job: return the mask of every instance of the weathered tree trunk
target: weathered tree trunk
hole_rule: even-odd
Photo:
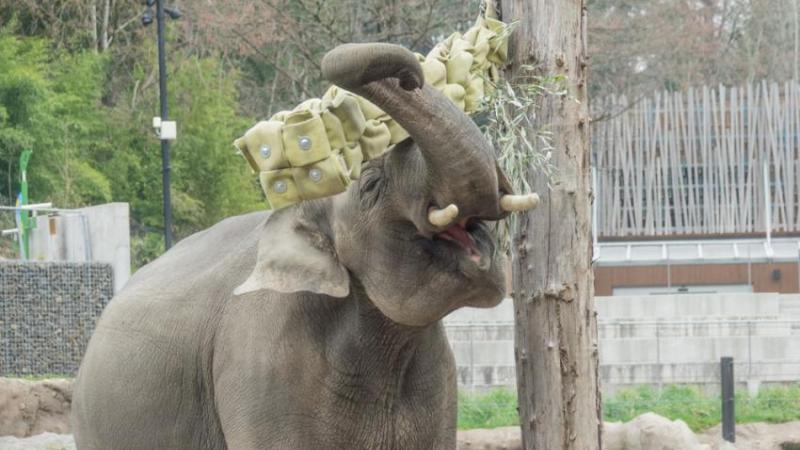
[[[89,8],[92,33],[93,51],[97,54],[98,47],[97,43],[98,43],[97,13],[96,5],[93,0]]]
[[[542,201],[538,208],[522,217],[512,246],[514,254],[513,281],[516,329],[516,356],[519,406],[524,448],[539,450],[574,449],[600,449],[601,415],[598,373],[598,353],[596,319],[593,300],[592,249],[590,210],[591,202],[589,130],[586,90],[586,17],[585,0],[501,0],[502,19],[506,22],[520,21],[511,39],[510,56],[512,76],[523,65],[533,65],[540,75],[563,75],[566,79],[567,96],[545,96],[538,110],[537,124],[552,132],[552,162],[557,172],[549,190],[545,177],[529,172],[527,181],[541,195]]]
[[[102,23],[101,26],[101,33],[99,46],[101,51],[104,52],[108,49],[109,45],[109,23],[112,6],[111,0],[105,0],[104,2]]]

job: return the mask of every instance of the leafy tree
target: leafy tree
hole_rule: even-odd
[[[16,166],[20,152],[27,147],[35,151],[29,174],[31,198],[46,199],[67,207],[111,201],[110,181],[91,164],[94,154],[107,144],[101,137],[108,125],[98,109],[100,92],[97,88],[102,79],[103,58],[90,54],[52,54],[44,40],[36,38],[22,38],[3,32],[0,36],[0,109],[0,143],[2,164],[6,169],[5,197],[14,199],[17,188],[15,183],[19,178]]]
[[[143,4],[138,0],[0,0],[0,174],[0,201],[11,204],[18,190],[18,157],[23,148],[34,149],[29,178],[32,201],[52,201],[60,207],[73,207],[109,201],[130,202],[137,266],[158,255],[161,230],[161,161],[158,141],[153,136],[150,118],[159,114],[155,30],[138,26]],[[242,160],[233,156],[230,143],[256,121],[325,91],[327,84],[320,76],[319,62],[325,51],[342,42],[386,41],[402,44],[422,53],[453,31],[465,28],[477,15],[480,1],[430,0],[209,0],[201,2],[179,2],[184,18],[168,25],[170,116],[179,122],[179,138],[173,145],[173,194],[176,235],[181,238],[227,216],[263,207],[259,187]],[[588,0],[592,73],[589,89],[592,96],[626,93],[630,99],[657,89],[681,89],[690,85],[788,79],[800,72],[800,30],[796,0]]]
[[[589,40],[592,68],[589,93],[596,97],[611,94],[625,94],[630,98],[637,98],[656,90],[681,90],[691,86],[724,84],[735,85],[763,80],[782,81],[797,77],[800,70],[800,24],[798,18],[798,1],[792,0],[587,0],[590,19]]]
[[[10,202],[18,190],[18,156],[23,149],[32,148],[34,153],[29,170],[30,196],[33,201],[51,201],[60,207],[75,207],[112,201],[125,201],[131,203],[134,239],[143,243],[134,245],[145,253],[135,259],[141,265],[156,255],[151,235],[161,235],[161,160],[158,141],[150,128],[150,119],[158,112],[158,90],[152,87],[143,90],[155,61],[155,52],[143,50],[130,76],[135,86],[117,94],[115,104],[104,102],[109,75],[116,72],[109,54],[97,54],[90,50],[71,52],[59,51],[45,38],[17,36],[5,29],[0,36],[0,167],[4,168],[3,196]],[[236,93],[237,73],[214,58],[200,58],[179,53],[171,62],[171,116],[180,123],[180,137],[173,145],[173,193],[176,234],[181,237],[209,226],[227,216],[264,207],[261,194],[247,166],[235,154],[230,142],[254,122],[237,114]]]

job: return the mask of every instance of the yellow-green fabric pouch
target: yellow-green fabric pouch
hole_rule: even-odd
[[[305,110],[293,112],[286,117],[286,122],[283,129],[283,143],[288,161],[294,168],[319,161],[330,156],[331,150],[324,125],[320,116],[312,111]]]
[[[502,66],[507,59],[508,40],[504,33],[506,29],[506,24],[499,20],[488,18],[483,18],[483,24],[490,30],[496,34],[489,39],[490,51],[487,59],[498,66]]]
[[[363,133],[366,126],[366,119],[358,104],[356,97],[350,93],[339,89],[334,86],[328,90],[322,103],[339,119],[342,125],[346,142],[357,142]]]
[[[323,110],[320,115],[325,128],[330,148],[334,150],[343,148],[346,144],[346,140],[342,124],[338,117],[329,111]]]
[[[432,48],[426,56],[426,60],[430,59],[434,59],[444,63],[447,59],[447,49],[444,45],[444,43],[440,43]]]
[[[439,90],[443,89],[447,79],[447,70],[445,65],[435,57],[429,57],[420,61],[424,76],[426,82],[432,86]]]
[[[269,203],[273,208],[278,209],[301,201],[302,199],[295,183],[292,172],[292,168],[283,169],[261,172],[259,176],[260,183]]]
[[[288,111],[284,110],[285,111],[280,111],[274,114],[269,120],[274,121],[285,122],[287,117],[292,113],[292,111]]]
[[[292,110],[293,112],[306,110],[311,111],[318,114],[322,111],[322,99],[312,98],[307,100],[306,100],[301,103]]]
[[[465,98],[466,92],[464,88],[459,84],[447,84],[443,90],[442,93],[452,101],[457,106],[462,110],[466,109],[465,108]]]
[[[464,51],[472,55],[474,51],[474,47],[472,43],[462,37],[453,41],[450,51],[451,54],[459,52]]]
[[[261,121],[247,131],[243,137],[236,140],[235,145],[242,153],[254,171],[265,171],[288,167],[289,164],[285,156],[282,139],[282,131],[283,123],[276,121]]]
[[[455,32],[450,35],[443,41],[436,45],[434,48],[440,47],[442,50],[441,54],[439,55],[440,59],[445,58],[449,52],[449,50],[452,46],[454,40],[463,38],[460,32]]]
[[[368,121],[372,119],[377,119],[387,115],[383,110],[366,99],[362,97],[357,97],[358,104],[364,116]]]
[[[373,159],[379,156],[388,149],[389,144],[391,140],[391,135],[387,126],[382,122],[374,119],[368,121],[364,132],[359,141],[365,160]]]
[[[364,156],[359,144],[356,143],[352,145],[348,144],[342,151],[342,155],[347,165],[351,179],[355,180],[359,178],[361,174],[361,166],[364,160]]]
[[[476,111],[484,97],[484,80],[482,76],[478,75],[473,75],[466,89],[465,102],[465,111],[468,113]]]
[[[474,58],[473,67],[474,69],[485,70],[490,63],[487,58],[490,50],[489,39],[495,36],[495,33],[482,27],[473,27],[464,35],[464,39],[468,41],[473,45],[473,49],[472,53]]]
[[[325,159],[303,167],[296,167],[291,169],[293,177],[302,198],[306,200],[320,198],[330,196],[345,191],[350,182],[350,178],[347,174],[343,161],[340,162],[341,155],[332,153],[331,157]]]
[[[234,143],[253,170],[258,172],[261,185],[272,208],[281,208],[301,201],[334,195],[344,191],[352,180],[359,178],[365,161],[379,157],[409,136],[408,132],[376,105],[346,90],[331,86],[322,98],[305,101],[290,111],[281,111],[272,116],[271,120],[258,123]],[[424,56],[417,54],[426,82],[444,94],[459,108],[468,113],[476,111],[486,97],[491,95],[499,78],[499,72],[507,58],[509,27],[502,22],[488,17],[495,17],[494,11],[486,10],[486,17],[481,17],[464,35],[453,33]]]
[[[387,126],[390,134],[390,145],[396,144],[402,141],[410,136],[408,132],[403,128],[393,119],[388,116],[380,120]]]
[[[470,68],[472,67],[473,59],[472,55],[468,52],[463,50],[450,53],[448,60],[446,63],[447,73],[447,84],[459,84],[465,87],[468,83],[470,78]]]

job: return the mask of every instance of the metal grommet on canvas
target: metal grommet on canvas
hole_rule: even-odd
[[[260,147],[259,152],[264,159],[266,159],[270,158],[271,154],[271,150],[270,146],[266,144],[262,144]]]
[[[315,168],[314,168],[310,170],[308,174],[310,179],[314,182],[317,183],[321,181],[322,177],[322,173],[319,169]]]
[[[301,136],[303,137],[300,137],[298,142],[299,146],[300,149],[305,151],[311,149],[312,145],[312,141],[310,137],[306,136]]]
[[[288,189],[288,186],[286,182],[282,180],[277,180],[273,185],[273,190],[278,193],[281,194],[285,193]]]

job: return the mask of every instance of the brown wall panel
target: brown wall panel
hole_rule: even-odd
[[[610,267],[608,266],[596,267],[594,271],[595,279],[595,296],[611,296],[614,287],[659,286],[667,286],[670,281],[671,286],[696,285],[748,284],[748,264],[694,264],[693,265],[627,266]],[[750,270],[754,292],[799,293],[800,289],[798,282],[798,263],[761,263],[753,264]],[[773,273],[778,270],[778,280],[773,280]]]
[[[760,292],[799,293],[800,291],[798,284],[798,263],[775,263],[754,265],[752,278],[753,276],[754,292]],[[774,270],[778,270],[780,274],[780,279],[775,282],[772,278],[772,274]]]
[[[667,279],[667,266],[640,266],[610,267],[604,266],[594,268],[595,282],[595,296],[606,296],[611,295],[615,286],[657,286],[666,285]]]

